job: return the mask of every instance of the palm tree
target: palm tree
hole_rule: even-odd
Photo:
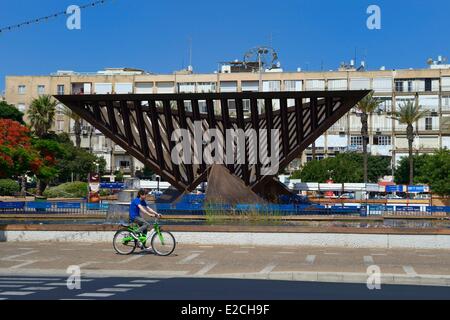
[[[40,138],[42,138],[46,135],[53,124],[55,115],[55,111],[57,103],[51,96],[47,95],[43,95],[33,100],[28,111],[28,115],[31,126],[34,130],[36,135]]]
[[[380,100],[374,98],[372,91],[371,93],[359,102],[358,101],[357,107],[361,112],[361,122],[362,126],[361,131],[363,146],[363,159],[364,183],[368,183],[368,158],[367,147],[369,138],[368,129],[368,123],[369,115],[373,113],[377,109],[381,102]]]
[[[81,148],[81,132],[82,134],[81,125],[81,117],[70,109],[66,107],[65,107],[61,109],[62,113],[73,120],[74,120],[75,124],[74,125],[74,131],[76,139],[76,146],[77,148]]]
[[[411,101],[406,102],[400,107],[398,111],[392,112],[392,117],[396,120],[400,122],[398,123],[407,125],[407,129],[406,131],[408,143],[409,155],[409,170],[410,168],[409,181],[410,185],[414,185],[413,156],[413,144],[415,136],[414,135],[414,124],[426,115],[427,111],[422,109],[422,108],[419,104],[418,95],[416,95],[415,103]]]

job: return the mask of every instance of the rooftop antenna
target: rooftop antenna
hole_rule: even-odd
[[[190,35],[189,40],[189,67],[192,67],[192,38]]]

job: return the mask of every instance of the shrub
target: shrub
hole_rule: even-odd
[[[18,182],[10,179],[0,179],[0,196],[14,196],[15,194],[16,193],[20,191],[20,186]]]
[[[48,198],[82,198],[87,196],[88,188],[88,184],[85,182],[69,182],[71,183],[66,183],[53,187],[47,188],[43,195]]]

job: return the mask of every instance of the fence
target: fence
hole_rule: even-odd
[[[217,212],[227,214],[243,214],[247,213],[266,214],[293,215],[352,215],[371,216],[375,215],[390,216],[441,216],[445,217],[450,215],[450,206],[419,206],[387,205],[337,206],[329,207],[318,205],[296,204],[239,204],[232,206],[229,204],[206,204],[197,197],[189,197],[175,204],[165,203],[156,203],[149,206],[164,215],[203,215],[209,212]],[[68,202],[45,202],[38,201],[34,202],[0,202],[0,214],[75,214],[106,214],[111,211],[112,204],[106,203]],[[114,204],[116,211],[120,209],[124,214],[128,214],[129,205],[122,205],[118,206]]]
[[[38,213],[53,214],[78,214],[105,213],[109,210],[109,203],[98,203],[76,202],[48,202],[36,201],[34,202],[0,202],[0,214],[34,214]]]

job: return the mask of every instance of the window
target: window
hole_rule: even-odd
[[[377,110],[374,111],[376,112],[391,112],[392,110],[392,97],[376,97],[376,98],[380,103],[378,106]]]
[[[309,91],[321,91],[325,90],[325,80],[307,80],[306,83],[306,90]]]
[[[338,79],[334,80],[328,80],[328,90],[332,91],[339,90],[347,90],[347,80],[345,79]]]
[[[403,84],[404,84],[403,81],[396,80],[395,83],[395,88],[396,92],[402,92],[404,91]]]
[[[135,90],[136,94],[149,94],[153,93],[153,83],[151,82],[137,82],[139,83],[135,83]]]
[[[64,105],[60,104],[59,103],[56,107],[56,114],[59,115],[63,115],[64,113],[64,107],[65,109]]]
[[[192,93],[196,92],[196,84],[192,82],[193,83],[178,83],[178,92],[181,93]]]
[[[128,94],[133,93],[133,84],[131,83],[116,83],[115,86],[115,90],[114,90],[116,94]]]
[[[353,146],[362,146],[363,142],[362,136],[351,136],[351,139],[350,144]]]
[[[286,80],[284,83],[285,87],[285,91],[302,91],[302,81],[292,80]]]
[[[38,85],[37,90],[39,95],[45,94],[45,85]]]
[[[64,95],[65,90],[63,89],[65,89],[64,85],[57,85],[57,94],[60,95]]]
[[[64,120],[57,120],[56,123],[56,128],[57,132],[61,132],[64,131]]]
[[[250,108],[251,108],[250,104],[250,100],[248,99],[244,99],[243,102],[243,111],[246,112],[250,112]]]
[[[391,136],[374,136],[374,139],[373,144],[376,145],[384,146],[388,146],[392,144],[391,142],[392,142]]]
[[[112,83],[95,83],[94,88],[95,88],[94,91],[96,94],[111,94],[112,92]]]
[[[428,130],[433,130],[433,119],[429,117],[427,118],[425,118],[425,130],[430,131]]]
[[[280,81],[263,81],[263,92],[277,92],[281,90],[281,85]]]
[[[119,166],[122,168],[129,168],[130,166],[130,161],[126,161],[123,160],[119,161]]]
[[[377,92],[392,92],[392,82],[393,82],[392,78],[388,77],[384,77],[386,78],[377,78],[373,79],[373,90]]]
[[[19,85],[18,88],[18,94],[25,94],[26,92],[26,86],[24,85]]]
[[[354,78],[350,80],[350,89],[353,90],[362,90],[371,89],[370,79],[366,78]]]
[[[223,92],[237,92],[237,82],[235,81],[223,81],[221,82],[220,83],[220,91]]]
[[[450,111],[450,96],[443,96],[442,99],[442,111]]]
[[[197,92],[202,93],[216,92],[216,83],[214,82],[199,82],[201,83],[197,83]]]
[[[241,84],[241,88],[242,92],[258,92],[259,90],[259,82],[257,81],[242,81]]]

